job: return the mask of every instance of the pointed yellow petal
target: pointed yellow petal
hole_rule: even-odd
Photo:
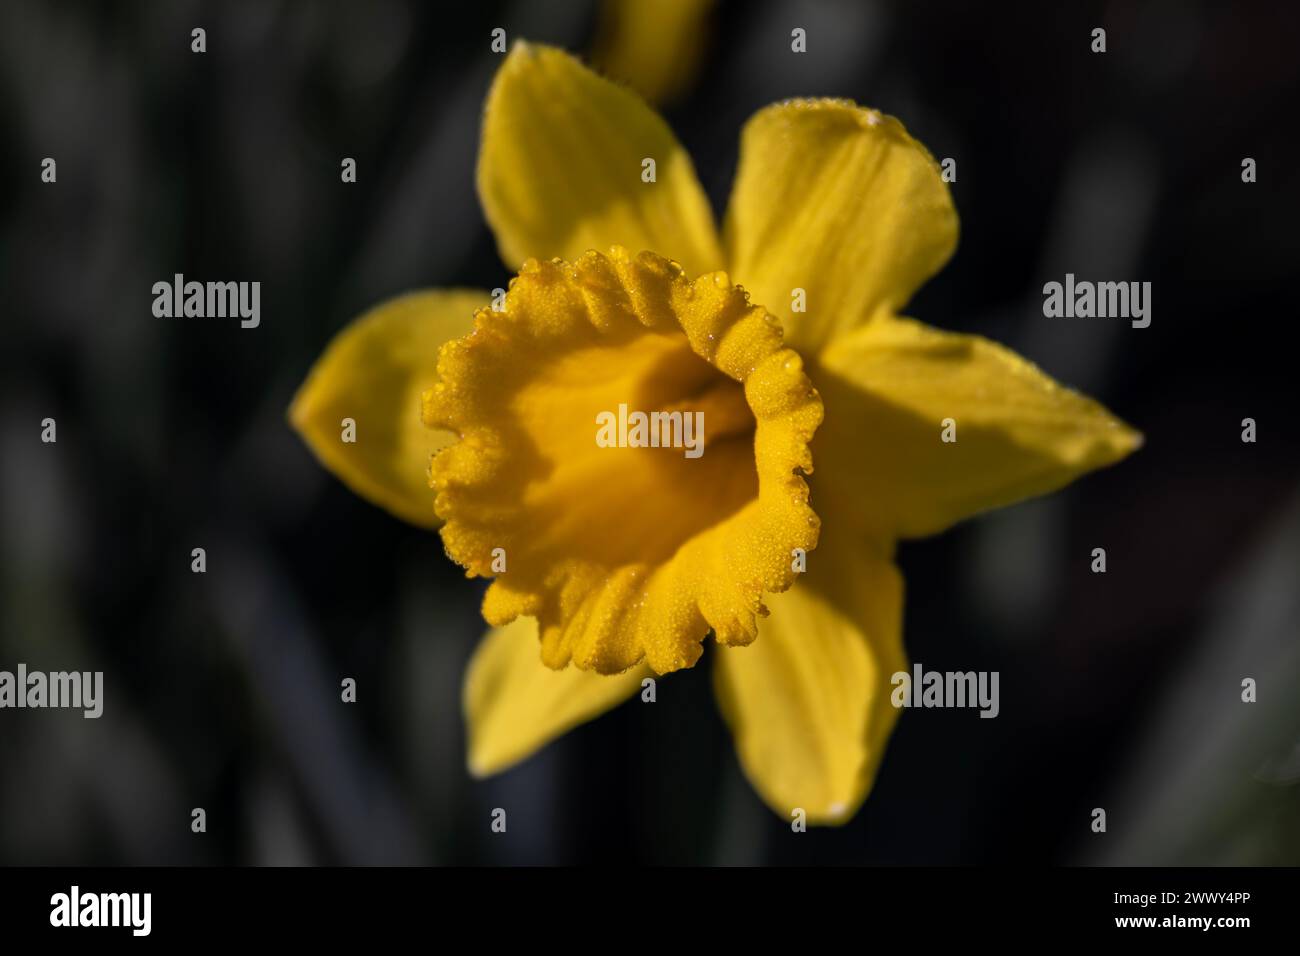
[[[810,823],[839,824],[851,819],[869,791],[898,712],[890,701],[891,675],[907,667],[901,640],[902,579],[891,560],[856,544],[845,530],[827,525],[817,552],[808,557],[808,570],[790,590],[769,599],[771,615],[760,622],[758,639],[747,647],[721,648],[715,658],[714,683],[720,706],[732,732],[743,770],[768,807],[789,823],[796,808],[804,810]]]
[[[653,4],[641,0],[605,0],[601,5],[601,16],[594,60],[597,67],[614,80],[627,83],[651,103],[661,103],[676,99],[689,88],[698,72],[708,30],[706,20],[714,4],[712,0],[657,0]]]
[[[1086,472],[1118,462],[1141,445],[1141,436],[1092,400],[1057,383],[1024,358],[982,337],[943,332],[909,319],[886,318],[836,343],[824,356],[815,376],[826,402],[826,421],[814,447],[819,465],[815,498],[822,512],[885,539],[933,534],[968,516],[1060,488]],[[952,419],[954,442],[944,442],[944,419]]]
[[[467,722],[469,767],[474,776],[486,776],[509,768],[574,727],[600,715],[636,693],[649,670],[639,667],[618,675],[606,676],[573,668],[556,671],[545,666],[540,659],[537,621],[525,617],[487,633],[477,649],[466,673],[463,702]]]
[[[489,293],[472,290],[434,290],[407,294],[379,305],[342,329],[317,361],[292,402],[288,419],[324,466],[358,494],[404,520],[423,527],[437,527],[432,493],[428,486],[428,466],[432,454],[455,438],[451,432],[427,429],[421,422],[421,393],[436,382],[437,351],[443,343],[469,332],[475,311],[488,303]],[[355,421],[355,442],[345,442],[343,419]]]
[[[446,552],[473,576],[497,576],[484,598],[484,617],[498,627],[521,614],[539,617],[545,663],[616,673],[644,660],[659,673],[694,665],[710,629],[721,644],[752,641],[763,594],[790,587],[789,550],[815,548],[819,523],[808,502],[809,441],[821,417],[821,404],[795,353],[782,347],[779,325],[718,272],[690,281],[677,266],[649,252],[633,257],[617,247],[609,256],[589,252],[575,263],[530,261],[511,284],[503,312],[480,311],[474,334],[443,347],[438,368],[441,382],[425,396],[425,420],[462,436],[434,459],[432,471]],[[503,574],[493,567],[494,553],[507,562]],[[638,440],[632,414],[643,416]]]
[[[839,100],[802,100],[773,105],[760,111],[747,123],[742,136],[740,162],[724,228],[728,267],[737,281],[783,321],[788,342],[806,356],[813,356],[837,334],[855,327],[882,311],[894,312],[949,259],[957,244],[958,222],[947,187],[933,158],[894,118]],[[794,312],[796,289],[804,291],[806,312]]]
[[[721,267],[722,259],[712,213],[689,158],[661,118],[632,92],[596,75],[559,49],[517,42],[498,73],[487,100],[478,168],[478,187],[484,209],[508,268],[515,271],[528,257],[577,259],[585,251],[620,245],[636,251],[650,249],[683,264],[692,274]],[[654,160],[655,182],[643,182],[644,160]]]

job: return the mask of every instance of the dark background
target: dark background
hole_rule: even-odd
[[[961,247],[907,311],[937,326],[989,334],[1102,401],[1148,437],[1139,454],[1054,496],[971,521],[936,539],[902,545],[908,652],[928,668],[1001,671],[1001,717],[949,710],[904,712],[869,800],[848,827],[795,834],[745,784],[712,699],[707,663],[661,682],[656,705],[630,702],[502,776],[476,783],[465,773],[460,676],[480,632],[479,589],[443,557],[439,541],[355,497],[317,464],[284,420],[291,393],[334,333],[368,306],[412,287],[503,285],[506,277],[472,191],[480,108],[498,58],[489,51],[490,30],[589,51],[601,11],[596,3],[27,3],[0,4],[0,316],[0,668],[105,670],[106,710],[98,722],[67,711],[0,711],[0,863],[420,863],[641,861],[661,863],[1300,863],[1300,413],[1295,405],[1300,7],[1281,3],[728,3],[713,11],[701,68],[666,112],[720,212],[728,193],[741,125],[761,105],[796,95],[842,95],[899,116],[936,156],[957,158]],[[1040,287],[1070,270],[1082,278],[1153,282],[1153,325],[1139,331],[1118,320],[1044,320]],[[154,318],[151,285],[172,275],[262,281],[262,324]],[[490,834],[491,808],[508,808],[509,834]],[[358,159],[359,182],[339,183],[341,157]],[[1107,548],[1109,573],[1089,573],[1090,550]],[[1089,52],[1092,27],[1107,28],[1109,53]],[[190,550],[207,548],[208,574],[190,574]],[[1241,678],[1258,680],[1259,703],[1240,703]],[[208,833],[190,833],[190,808],[207,809]],[[792,27],[808,30],[808,54],[790,53]],[[339,702],[341,678],[358,680],[358,703]],[[58,444],[40,443],[43,417],[58,419]],[[58,184],[39,181],[44,156],[58,159]],[[1092,807],[1108,809],[1108,833],[1090,832]],[[208,53],[190,53],[192,27],[207,29]],[[1242,418],[1258,420],[1258,443],[1240,442]],[[1258,160],[1258,183],[1241,183],[1244,156]]]

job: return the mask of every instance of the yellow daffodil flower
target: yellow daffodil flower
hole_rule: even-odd
[[[790,101],[762,109],[743,130],[739,168],[720,236],[689,158],[662,120],[634,94],[590,72],[562,51],[520,43],[500,68],[486,105],[478,173],[479,194],[506,264],[524,266],[497,310],[483,291],[425,292],[398,298],[361,317],[331,344],[294,400],[290,419],[325,465],[363,496],[408,520],[441,530],[447,553],[472,575],[493,577],[482,607],[491,628],[469,667],[464,697],[472,772],[496,773],[640,690],[643,678],[694,665],[712,632],[716,692],[748,778],[771,808],[787,820],[796,807],[818,824],[849,820],[868,792],[898,711],[890,704],[890,676],[907,666],[901,635],[902,581],[892,559],[897,540],[937,533],[969,515],[1053,490],[1138,448],[1140,436],[1089,399],[1057,384],[1030,363],[984,338],[939,331],[898,315],[915,290],[953,255],[959,227],[950,194],[931,155],[892,118],[838,99]],[[702,414],[704,453],[693,459],[674,447],[603,447],[595,440],[600,415],[621,408]],[[339,440],[344,416],[356,421],[356,443]]]
[[[641,0],[604,0],[600,5],[593,55],[594,64],[602,73],[616,81],[625,83],[652,104],[665,104],[680,99],[688,90],[704,58],[709,29],[708,19],[714,5],[713,0],[657,0],[653,4]]]

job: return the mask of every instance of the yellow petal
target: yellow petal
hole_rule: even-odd
[[[633,669],[619,675],[606,676],[571,668],[559,671],[545,667],[540,660],[537,621],[524,617],[506,626],[488,631],[475,653],[466,672],[463,700],[468,729],[468,759],[471,772],[478,777],[504,771],[572,728],[602,714],[636,693],[649,672],[646,668]]]
[[[626,82],[652,104],[678,99],[690,86],[698,72],[708,30],[705,21],[714,4],[711,0],[657,0],[653,4],[641,0],[603,0],[594,60],[597,67],[616,81]]]
[[[761,110],[747,123],[742,136],[740,162],[724,228],[728,267],[735,278],[784,323],[788,344],[812,357],[837,334],[860,325],[878,313],[899,310],[919,286],[942,267],[955,249],[959,227],[948,189],[933,158],[894,118],[839,100],[803,100],[778,104]],[[804,291],[806,312],[793,312],[796,288]]]
[[[804,810],[809,823],[840,824],[851,818],[869,791],[898,712],[890,700],[892,674],[907,668],[901,638],[902,578],[890,559],[856,544],[845,530],[826,524],[818,551],[808,557],[808,570],[789,591],[769,598],[771,615],[760,623],[758,639],[748,647],[722,648],[715,657],[714,680],[720,707],[731,729],[741,764],[749,780],[771,809],[789,823],[796,808]]]
[[[982,337],[940,331],[909,319],[886,318],[836,343],[824,356],[814,376],[826,402],[826,421],[813,448],[819,464],[815,493],[820,511],[885,539],[933,534],[968,516],[1060,488],[1086,472],[1118,462],[1141,445],[1141,436],[1092,400],[1057,383],[1024,358]],[[956,441],[944,442],[944,419],[952,419]]]
[[[421,393],[436,382],[437,351],[443,343],[469,332],[475,311],[489,302],[489,293],[472,290],[437,290],[412,293],[384,302],[345,327],[316,362],[291,404],[289,420],[324,466],[358,494],[404,520],[423,527],[438,526],[428,482],[428,465],[432,454],[455,438],[451,432],[430,430],[421,424]],[[355,421],[355,442],[344,442],[343,419]]]
[[[478,188],[486,216],[495,233],[503,260],[512,271],[529,257],[574,259],[590,249],[604,250],[616,244],[635,250],[650,249],[683,264],[692,274],[721,267],[722,259],[711,211],[688,156],[661,118],[632,92],[596,75],[559,49],[517,42],[496,76],[487,101],[478,168]],[[655,182],[643,182],[643,160],[655,162]]]
[[[503,312],[480,311],[474,334],[443,347],[438,368],[441,383],[425,395],[425,422],[455,430],[462,438],[435,457],[432,471],[446,552],[473,576],[497,575],[484,600],[484,617],[498,627],[521,614],[539,617],[545,663],[616,673],[645,660],[659,674],[694,664],[710,629],[721,644],[752,641],[763,594],[790,586],[789,550],[815,547],[819,522],[808,503],[809,441],[821,417],[821,404],[795,353],[782,347],[779,325],[718,272],[689,281],[678,266],[650,252],[633,257],[616,247],[608,257],[592,251],[574,263],[529,261],[510,287]],[[659,447],[635,447],[632,413],[678,415],[681,425],[659,430]],[[694,457],[685,424],[703,418],[703,443]],[[604,417],[627,419],[628,430],[601,423]],[[493,568],[494,554],[507,562],[504,574]]]

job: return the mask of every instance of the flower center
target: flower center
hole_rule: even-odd
[[[531,531],[553,552],[614,565],[664,561],[691,537],[729,516],[757,496],[758,484],[753,453],[754,420],[741,386],[695,354],[681,329],[657,334],[638,329],[613,341],[552,353],[536,351],[528,367],[514,369],[518,388],[510,405],[509,442],[515,455],[518,500],[545,526]]]
[[[708,630],[728,644],[752,641],[763,590],[783,590],[792,581],[790,551],[815,547],[818,520],[807,503],[808,442],[821,417],[821,401],[803,373],[799,357],[782,346],[779,325],[720,272],[690,281],[675,264],[647,252],[634,258],[617,248],[608,256],[590,252],[575,263],[530,261],[512,283],[502,312],[481,311],[473,334],[443,347],[439,360],[440,384],[425,394],[425,422],[455,431],[461,439],[435,458],[430,473],[447,552],[473,575],[496,577],[484,601],[485,618],[499,625],[523,613],[539,617],[545,662],[616,672],[645,659],[660,672],[694,664]]]

